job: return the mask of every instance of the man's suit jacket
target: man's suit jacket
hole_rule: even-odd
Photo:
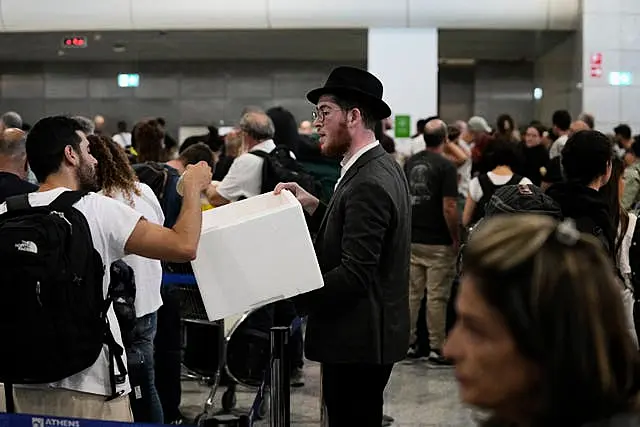
[[[309,315],[306,333],[306,354],[309,359],[326,363],[347,363],[390,364],[404,359],[409,343],[409,309],[408,300],[411,228],[411,209],[408,186],[403,171],[393,158],[379,145],[362,155],[340,181],[328,206],[321,205],[310,219],[310,228],[319,224],[315,242],[316,252],[324,280],[324,287],[303,296],[300,300],[303,310]]]

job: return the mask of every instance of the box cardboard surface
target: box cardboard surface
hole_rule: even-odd
[[[213,321],[248,311],[266,304],[323,287],[323,280],[301,206],[290,192],[284,191],[278,196],[268,193],[226,205],[203,212],[203,227],[196,260],[192,262],[193,269],[209,320]]]

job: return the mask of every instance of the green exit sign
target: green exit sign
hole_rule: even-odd
[[[395,138],[409,138],[411,135],[411,121],[409,115],[395,115]]]

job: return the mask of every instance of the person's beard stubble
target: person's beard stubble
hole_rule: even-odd
[[[322,144],[322,152],[325,156],[342,158],[348,151],[350,147],[352,138],[349,134],[347,127],[346,120],[342,120],[339,124],[338,128],[334,135],[329,139],[329,143]]]
[[[79,189],[82,191],[89,191],[96,192],[100,190],[100,188],[98,188],[96,175],[95,168],[91,166],[88,162],[81,157],[80,163],[78,168],[76,171],[76,176],[78,181]]]

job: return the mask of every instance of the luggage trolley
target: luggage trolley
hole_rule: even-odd
[[[203,411],[195,418],[195,423],[199,425],[215,414],[214,403],[218,388],[223,381],[228,382],[227,389],[223,394],[221,400],[223,413],[230,413],[236,406],[236,394],[237,384],[256,391],[256,397],[250,410],[249,417],[251,421],[263,419],[267,414],[269,406],[269,396],[266,380],[267,369],[269,362],[269,331],[264,332],[251,326],[252,322],[264,316],[265,307],[252,310],[217,321],[209,321],[195,278],[192,274],[169,274],[165,273],[163,277],[163,286],[172,286],[180,304],[180,318],[182,323],[184,356],[183,361],[183,378],[194,379],[210,387],[210,392],[203,406]]]

